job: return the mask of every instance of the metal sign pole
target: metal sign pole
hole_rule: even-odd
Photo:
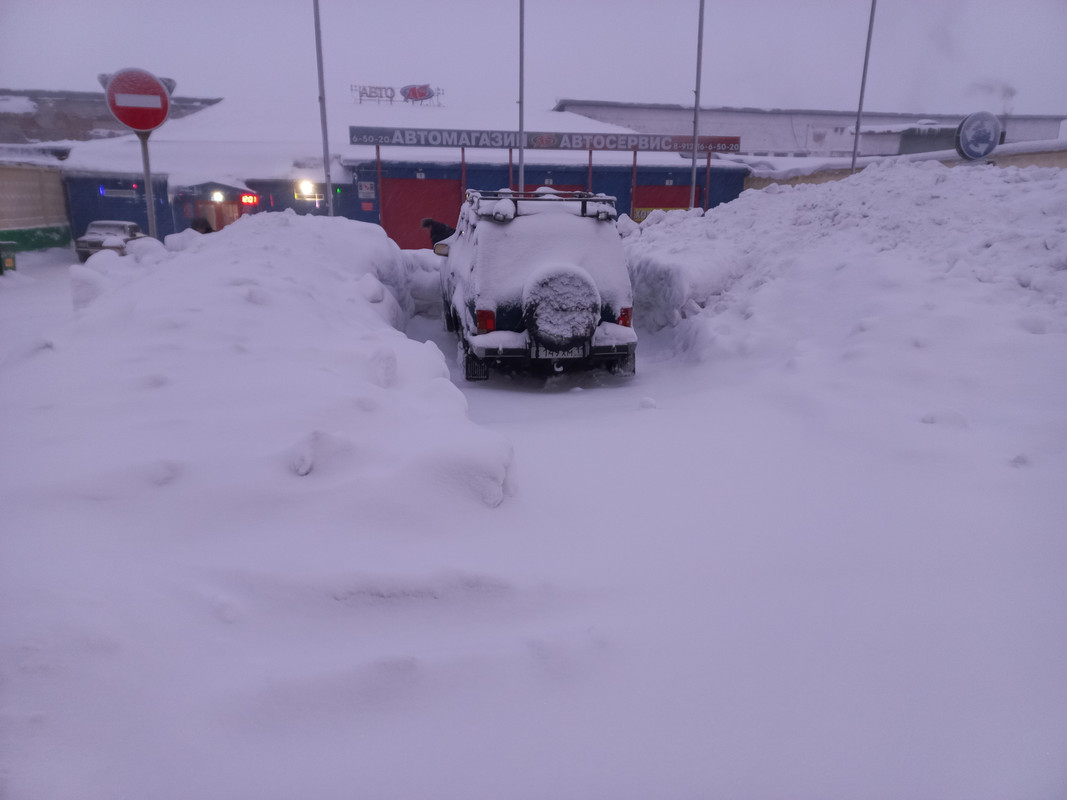
[[[710,200],[711,156],[711,151],[709,150],[706,156],[706,168],[703,207],[704,212],[708,210]]]
[[[876,4],[876,0],[872,0],[864,63],[861,81],[861,86],[854,138],[854,145],[851,166],[851,173],[854,174],[856,167],[857,156],[865,89],[865,85],[867,76]]]
[[[112,115],[118,122],[134,131],[140,140],[145,177],[146,205],[150,236],[157,239],[155,201],[148,149],[148,138],[151,132],[165,122],[169,115],[170,97],[176,85],[174,80],[167,78],[161,79],[143,70],[130,68],[111,74],[99,74],[98,80],[105,90],[105,99]]]
[[[146,205],[149,228],[149,235],[153,238],[157,238],[157,232],[155,208],[155,202],[148,148],[148,141],[151,131],[138,131],[137,135],[141,143],[141,147],[146,190]]]
[[[385,203],[384,188],[382,177],[382,167],[380,146],[376,145],[375,149],[376,155],[376,163],[378,186],[378,199],[379,225],[384,228],[384,207]]]
[[[695,93],[693,127],[693,138],[691,187],[689,205],[690,210],[695,206],[696,178],[697,170],[698,132],[702,63],[702,48],[704,21],[704,11],[705,5],[704,0],[700,0],[699,7],[698,38],[697,59]]]
[[[635,213],[636,205],[637,173],[637,160],[638,150],[634,147],[633,154],[633,162],[631,186],[631,198],[630,217],[633,218]]]

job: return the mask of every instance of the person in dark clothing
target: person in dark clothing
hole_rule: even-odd
[[[421,223],[421,227],[429,230],[432,244],[436,244],[455,233],[455,229],[443,223],[431,218],[424,218]]]

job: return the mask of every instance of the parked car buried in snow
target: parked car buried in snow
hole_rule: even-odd
[[[454,235],[434,246],[434,253],[448,257],[441,270],[445,327],[459,334],[467,380],[487,379],[490,367],[548,368],[556,372],[575,367],[605,367],[620,375],[634,374],[637,336],[632,327],[632,289],[616,221],[615,197],[583,192],[555,192],[544,188],[532,193],[468,191]]]
[[[98,220],[90,223],[84,235],[75,240],[75,247],[79,260],[84,263],[91,255],[102,250],[112,250],[121,255],[126,255],[126,243],[135,239],[146,237],[137,224],[129,221],[111,220]]]

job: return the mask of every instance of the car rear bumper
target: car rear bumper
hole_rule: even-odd
[[[74,246],[77,254],[83,261],[90,256],[103,250],[111,250],[121,255],[125,255],[125,246],[102,246],[98,244],[91,244],[87,245],[83,244]]]
[[[480,359],[492,361],[587,363],[591,365],[616,363],[633,357],[636,349],[637,335],[631,328],[603,322],[597,329],[592,339],[580,346],[564,350],[555,350],[546,348],[531,340],[526,332],[499,331],[471,336],[467,339],[469,351]]]

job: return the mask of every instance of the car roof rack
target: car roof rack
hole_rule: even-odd
[[[510,199],[528,201],[570,200],[595,200],[599,202],[616,202],[616,197],[599,193],[584,191],[560,191],[547,187],[533,191],[514,191],[506,189],[494,190],[468,189],[465,194],[468,200],[478,197],[487,200]]]
[[[524,204],[531,202],[537,203],[558,202],[580,203],[579,216],[594,217],[601,220],[616,218],[616,196],[594,193],[586,191],[558,191],[547,186],[536,191],[486,190],[467,189],[466,200],[478,215],[491,215],[499,219],[516,215],[522,215],[522,210],[516,202],[513,210],[502,216],[497,205],[502,200],[520,201]]]

